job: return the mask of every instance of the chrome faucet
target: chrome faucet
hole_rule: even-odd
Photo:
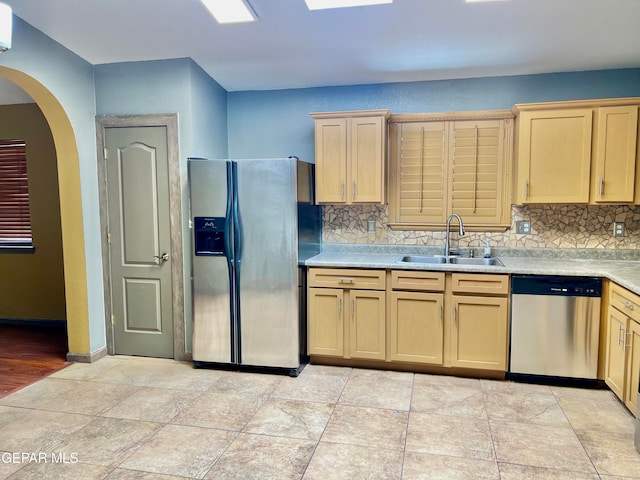
[[[446,258],[450,256],[450,225],[453,218],[457,218],[459,225],[459,235],[464,235],[465,232],[462,219],[459,215],[454,213],[449,216],[447,220],[446,227],[445,250],[444,254]]]

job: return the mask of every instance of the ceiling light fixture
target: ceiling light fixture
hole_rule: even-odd
[[[305,0],[306,3],[309,10],[313,10],[328,9],[374,5],[385,4],[389,4],[393,2],[393,0]]]
[[[201,0],[219,24],[236,23],[256,22],[256,16],[249,5],[245,0]]]
[[[11,7],[3,3],[0,3],[0,52],[8,51],[11,47],[12,33],[12,11]]]

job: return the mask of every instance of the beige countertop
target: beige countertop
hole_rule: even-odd
[[[398,248],[395,252],[393,248],[388,247],[384,249],[372,249],[368,251],[364,248],[356,249],[350,251],[326,250],[304,262],[307,267],[361,268],[384,269],[397,269],[462,272],[549,275],[588,276],[607,278],[640,295],[640,259],[582,258],[567,258],[561,255],[549,258],[549,252],[544,252],[544,257],[535,257],[536,252],[528,252],[528,256],[507,256],[513,252],[506,251],[504,256],[496,251],[495,255],[505,266],[438,264],[407,263],[400,261],[401,257],[407,254],[407,249]],[[420,254],[414,251],[410,254]],[[427,251],[427,255],[433,254]]]

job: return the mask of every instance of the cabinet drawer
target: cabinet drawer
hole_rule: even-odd
[[[452,273],[452,293],[471,293],[501,295],[508,295],[509,289],[509,275],[477,274],[470,274]]]
[[[636,321],[640,322],[640,297],[635,294],[612,282],[610,283],[609,298],[609,304]]]
[[[385,274],[385,270],[369,270],[313,268],[308,270],[308,285],[311,287],[323,287],[334,288],[357,289],[386,290]]]
[[[445,272],[430,272],[403,270],[396,270],[391,272],[391,289],[396,290],[438,291],[444,291],[445,281]]]

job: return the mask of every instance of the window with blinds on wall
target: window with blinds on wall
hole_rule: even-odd
[[[30,246],[32,242],[27,169],[26,146],[24,140],[0,140],[0,246]]]

